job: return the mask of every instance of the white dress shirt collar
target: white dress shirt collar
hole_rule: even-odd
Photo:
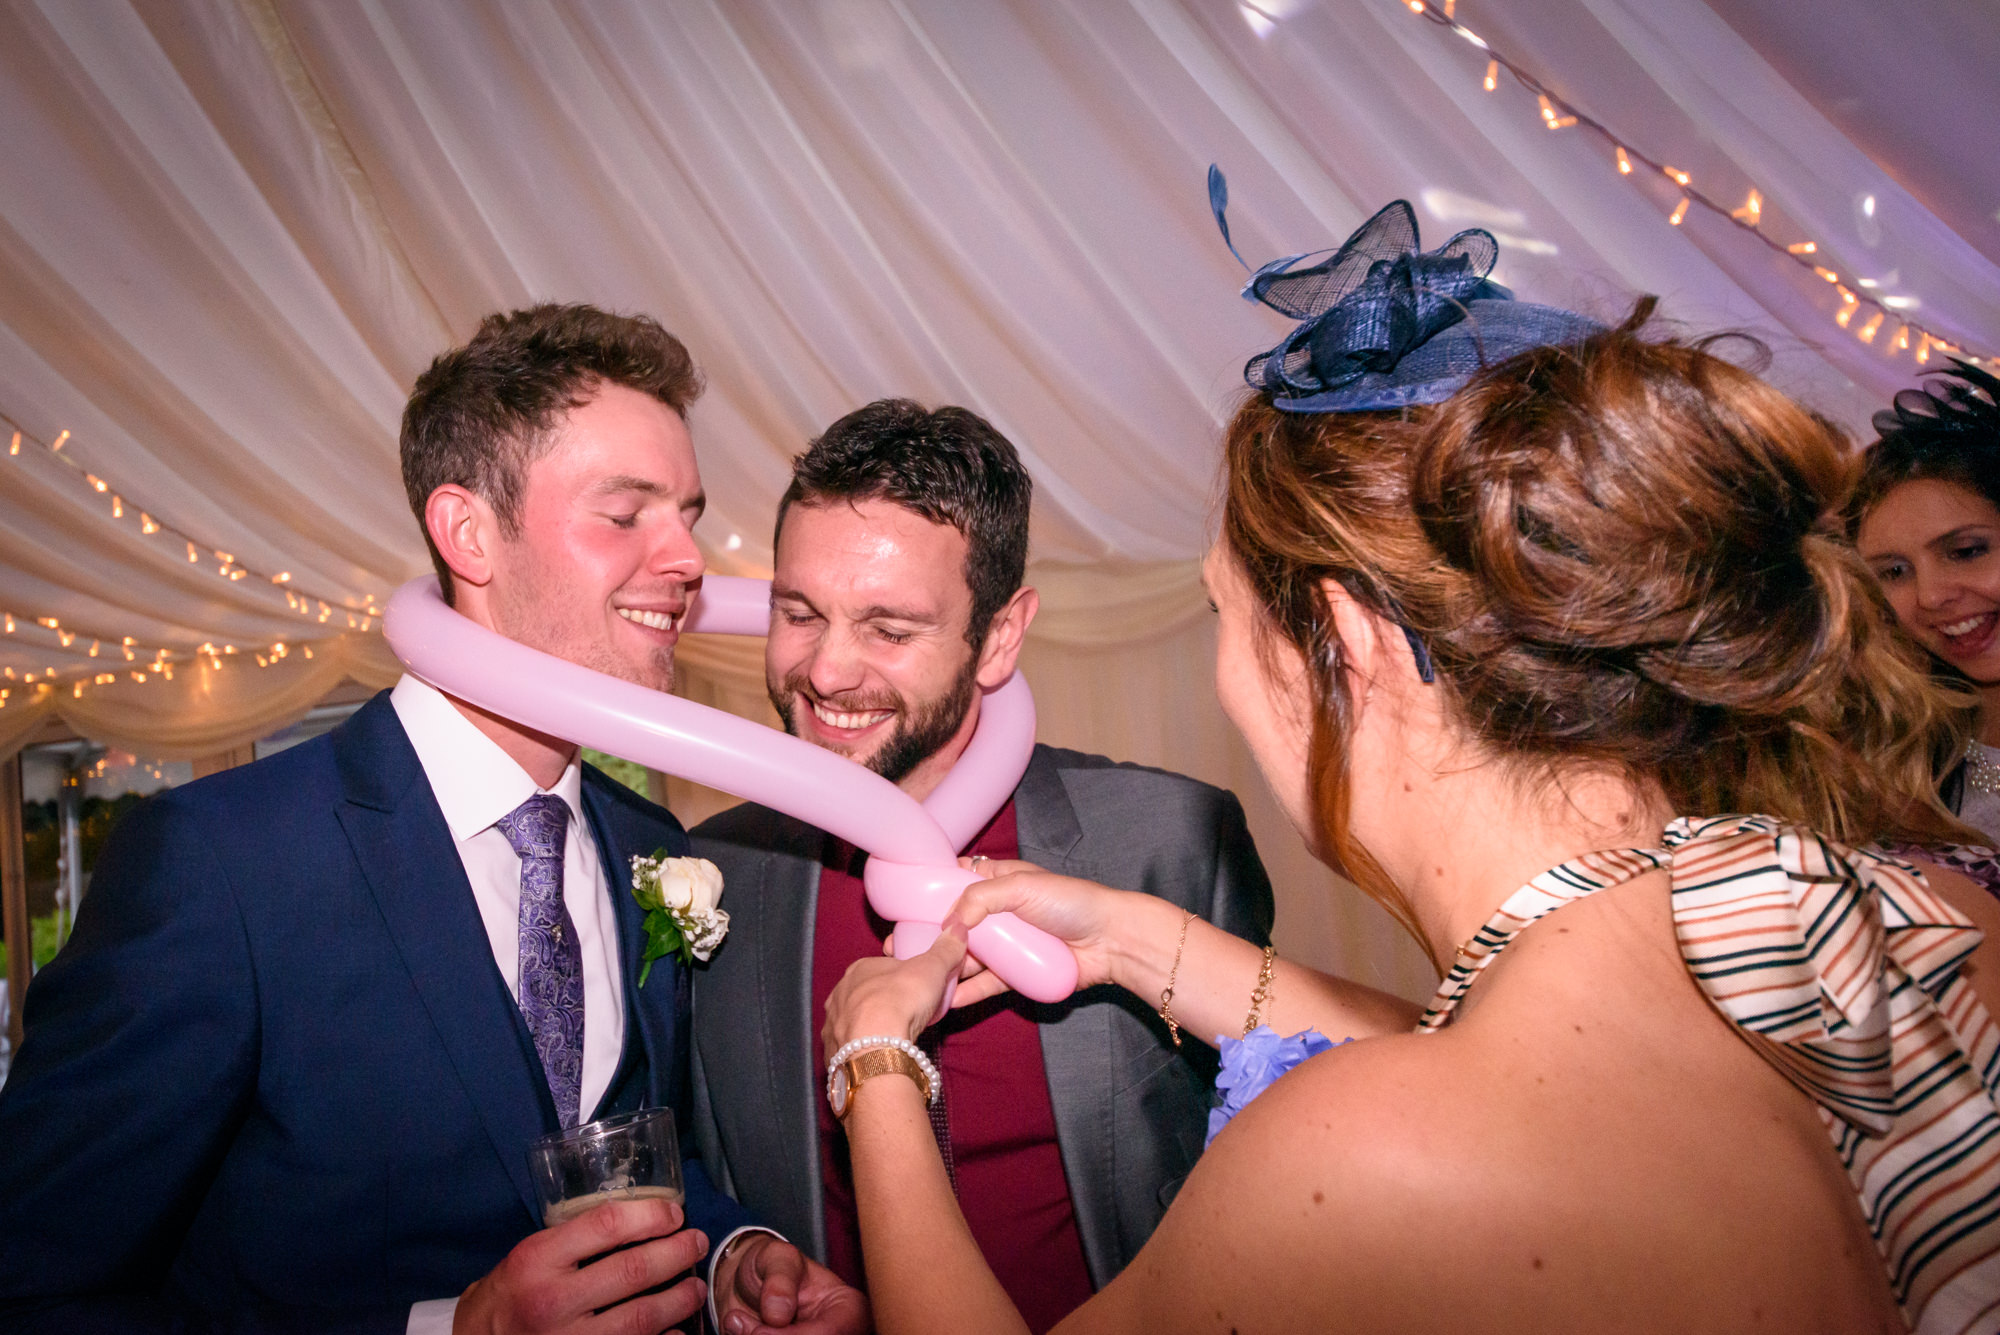
[[[553,786],[543,791],[516,761],[466,717],[447,696],[408,673],[399,680],[392,692],[392,703],[418,757],[454,839],[461,843],[505,817],[538,792],[548,791],[562,798],[571,810],[573,820],[582,820],[580,763],[573,759]]]

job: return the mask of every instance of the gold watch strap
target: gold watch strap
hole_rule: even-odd
[[[882,1047],[869,1049],[851,1058],[844,1064],[849,1086],[848,1107],[851,1111],[853,1094],[866,1079],[877,1075],[895,1073],[906,1075],[916,1084],[925,1102],[929,1102],[931,1095],[929,1078],[917,1061],[907,1053],[897,1048]]]

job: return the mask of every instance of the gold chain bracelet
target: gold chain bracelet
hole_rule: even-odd
[[[1178,972],[1186,942],[1189,925],[1197,914],[1192,910],[1184,910],[1185,915],[1180,928],[1179,940],[1167,985],[1161,995],[1158,1013],[1169,1028],[1170,1037],[1175,1048],[1179,1049],[1182,1045],[1180,1025],[1171,1012],[1171,1002],[1174,994]]]
[[[1261,1012],[1271,997],[1275,957],[1275,946],[1266,946],[1264,950],[1260,973],[1251,997],[1251,1005],[1242,1029],[1242,1036],[1247,1038],[1260,1022]]]

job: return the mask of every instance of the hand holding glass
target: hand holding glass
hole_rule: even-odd
[[[672,1110],[648,1109],[584,1124],[536,1139],[528,1150],[546,1227],[557,1226],[599,1205],[620,1200],[663,1199],[679,1205],[685,1203],[681,1169]]]

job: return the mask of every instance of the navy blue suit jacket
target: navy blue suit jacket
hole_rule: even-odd
[[[494,958],[455,844],[409,740],[384,692],[329,735],[149,800],[130,813],[107,842],[70,941],[27,991],[25,1039],[0,1098],[0,1324],[9,1330],[401,1330],[412,1302],[457,1295],[540,1225],[525,1147],[559,1124],[533,1044]],[[626,1011],[624,1055],[597,1116],[646,1105],[679,1109],[690,1154],[688,975],[667,958],[637,987],[642,919],[626,888],[632,854],[686,853],[686,835],[671,815],[586,766],[582,800],[613,889]],[[689,1221],[717,1241],[749,1217],[686,1161]]]

